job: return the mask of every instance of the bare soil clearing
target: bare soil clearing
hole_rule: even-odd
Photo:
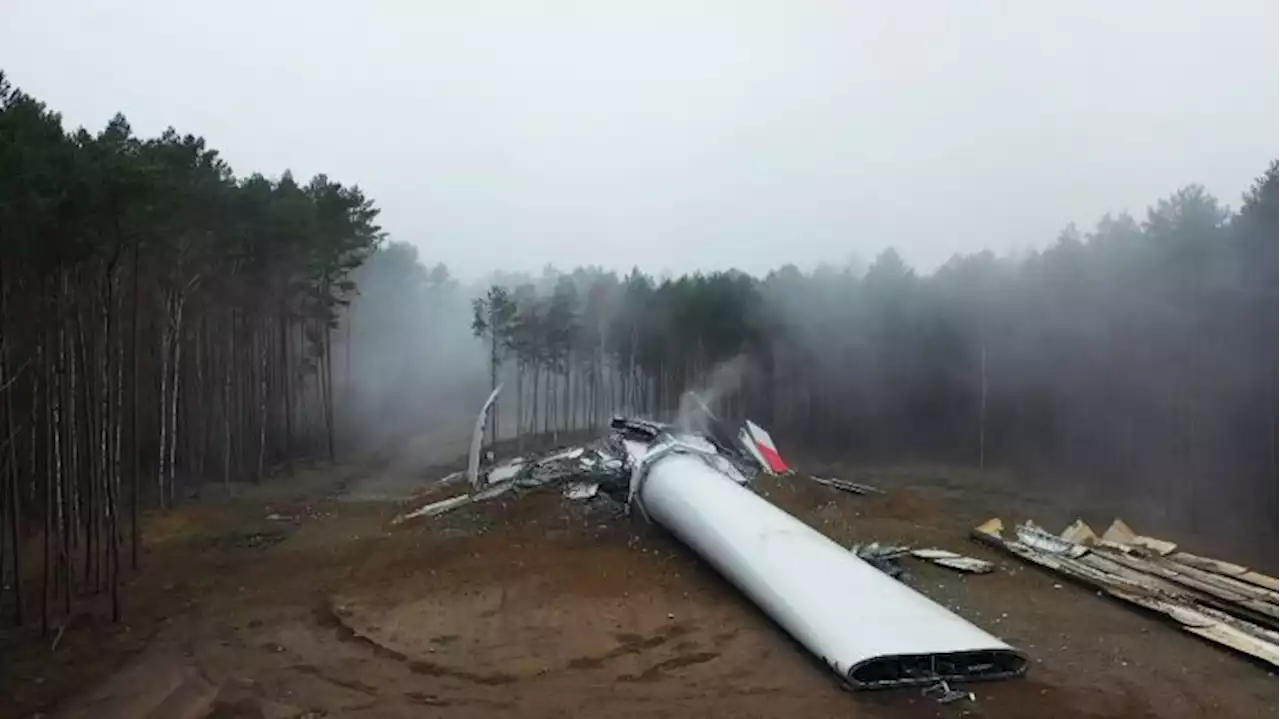
[[[966,540],[968,529],[990,516],[1028,517],[1056,528],[1083,512],[1090,521],[1107,521],[1106,506],[1064,505],[1018,492],[997,476],[932,469],[856,472],[834,466],[809,469],[878,485],[888,494],[854,496],[798,478],[764,479],[759,486],[769,498],[843,544],[876,539],[939,546],[997,562],[996,573],[970,577],[920,562],[909,563],[911,585],[1033,657],[1026,679],[968,686],[978,700],[941,706],[911,690],[851,694],[731,587],[661,530],[624,516],[604,498],[576,504],[547,489],[466,508],[439,518],[389,525],[402,505],[388,499],[423,488],[431,473],[379,465],[303,469],[294,478],[154,517],[146,528],[146,572],[128,587],[127,625],[116,627],[88,616],[70,626],[53,654],[47,637],[6,634],[0,676],[0,718],[50,711],[65,717],[469,717],[473,716],[1010,717],[1257,717],[1277,714],[1277,678],[1268,670],[1144,614]]]

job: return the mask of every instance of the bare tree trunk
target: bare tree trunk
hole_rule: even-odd
[[[235,413],[232,388],[232,375],[235,358],[235,339],[234,322],[235,310],[231,309],[229,315],[229,328],[227,332],[228,344],[223,366],[222,399],[223,421],[223,444],[222,451],[224,488],[229,497],[231,493],[230,481],[232,470],[232,423]]]
[[[636,403],[633,394],[634,390],[632,386],[635,381],[636,375],[636,357],[639,339],[638,326],[633,326],[630,349],[629,364],[625,388],[628,394],[624,400],[624,404],[629,412],[633,412],[636,408],[632,406]]]
[[[64,278],[63,295],[67,303],[68,322],[71,326],[66,336],[64,364],[67,380],[63,419],[67,426],[66,445],[69,454],[65,475],[66,520],[70,538],[66,547],[68,566],[71,561],[70,551],[79,546],[81,514],[79,503],[78,483],[82,477],[81,470],[85,458],[81,453],[81,434],[79,424],[79,374],[78,370],[77,339],[81,329],[78,312],[71,289]],[[86,447],[85,455],[89,454]]]
[[[194,398],[187,403],[190,409],[188,413],[189,421],[187,434],[190,439],[191,452],[189,476],[193,476],[198,486],[204,482],[204,449],[207,443],[208,430],[206,426],[207,411],[209,407],[205,402],[207,390],[204,371],[206,348],[205,336],[207,329],[207,316],[202,312],[195,332],[194,365],[195,377]]]
[[[279,329],[281,398],[282,403],[284,426],[284,457],[287,469],[292,472],[293,450],[293,430],[289,356],[288,313],[286,303],[282,300],[280,304]],[[350,352],[348,348],[348,365],[350,362]]]
[[[574,429],[575,416],[574,393],[573,395],[574,384],[572,380],[575,368],[572,353],[566,365],[565,382],[565,401],[566,405],[565,414],[565,424],[567,432]]]
[[[540,370],[539,365],[536,360],[532,364],[532,397],[530,419],[529,425],[531,434],[536,438],[538,431],[539,403],[539,382]]]
[[[99,533],[99,557],[97,574],[95,578],[95,591],[100,591],[106,582],[110,582],[110,546],[106,543],[115,544],[110,525],[111,516],[112,448],[111,404],[112,398],[112,360],[113,356],[112,333],[114,264],[107,267],[103,291],[103,304],[101,313],[102,331],[100,350],[102,354],[99,397],[100,406],[98,419],[99,457],[98,488],[101,510],[96,514]]]
[[[559,439],[559,431],[562,424],[561,416],[562,410],[560,406],[560,399],[557,384],[558,384],[559,374],[550,368],[548,374],[548,407],[551,411],[552,415],[550,422],[550,426],[553,443],[558,443]]]
[[[156,483],[158,504],[162,509],[168,506],[165,488],[167,449],[168,443],[167,399],[169,392],[169,375],[171,359],[173,300],[171,296],[165,296],[165,325],[162,332],[160,355],[161,365],[159,401],[159,443],[157,476]]]
[[[255,327],[254,340],[258,356],[258,388],[259,392],[258,403],[258,450],[255,475],[259,483],[264,479],[268,396],[267,373],[267,362],[268,354],[265,340]]]
[[[10,387],[4,390],[5,435],[8,439],[7,470],[5,474],[9,514],[7,527],[13,555],[13,577],[12,584],[15,608],[15,620],[18,625],[23,624],[22,561],[22,534],[20,527],[22,516],[20,509],[19,477],[16,448],[16,438],[19,430],[14,415],[12,396],[14,388]],[[11,380],[8,373],[11,339],[7,310],[9,286],[5,280],[4,265],[0,262],[0,336],[4,336],[0,343],[0,387],[4,387],[6,383],[16,381],[16,377]],[[4,558],[0,555],[0,569]],[[33,465],[32,483],[35,478]]]
[[[55,391],[52,403],[54,464],[56,484],[57,530],[60,537],[59,556],[62,572],[62,586],[66,613],[70,614],[70,589],[72,581],[72,572],[70,547],[71,519],[69,509],[70,494],[66,485],[70,467],[64,461],[65,445],[71,444],[69,436],[65,442],[63,434],[66,423],[66,404],[64,395],[68,384],[67,375],[67,336],[62,315],[62,307],[66,292],[66,274],[62,271],[60,279],[60,290],[57,298],[58,314],[58,331],[57,364]]]
[[[1272,495],[1280,488],[1280,457],[1277,457],[1276,432],[1280,427],[1276,427],[1276,365],[1275,358],[1268,362],[1267,373],[1267,440],[1268,458],[1270,462]]]
[[[139,334],[139,270],[140,238],[136,237],[134,243],[132,288],[131,359],[131,495],[130,500],[131,568],[136,571],[139,565],[139,530],[138,519],[141,465],[140,456],[141,451],[139,423],[139,360],[140,349]]]
[[[169,413],[169,437],[170,445],[168,461],[168,487],[170,503],[176,505],[176,455],[178,444],[178,410],[181,393],[182,347],[183,316],[186,297],[182,296],[177,300],[176,311],[176,319],[174,324],[173,377]]]
[[[336,463],[335,435],[333,405],[333,382],[331,335],[331,328],[329,323],[326,319],[324,326],[323,349],[325,360],[325,373],[323,379],[326,385],[324,410],[327,435],[327,448],[330,463]],[[496,407],[493,414],[496,423]]]
[[[45,493],[43,505],[44,515],[43,569],[41,603],[41,635],[48,635],[53,569],[52,545],[55,528],[53,518],[55,497],[54,490],[56,475],[56,450],[53,442],[56,437],[54,406],[56,402],[56,376],[52,366],[54,353],[50,351],[47,361],[45,355],[45,341],[42,335],[37,351],[38,358],[46,375],[45,388],[45,411],[47,424]]]
[[[491,342],[490,367],[491,383],[491,391],[497,387],[498,363],[498,344],[497,329],[494,323],[496,319],[492,306],[490,306],[489,327]],[[498,423],[499,405],[496,398],[489,418],[491,444],[497,444],[499,427]]]
[[[523,393],[524,389],[523,384],[524,364],[522,360],[517,357],[516,364],[516,430],[517,452],[523,453],[524,440],[522,428],[523,404]]]
[[[121,617],[120,596],[120,527],[119,512],[121,484],[122,408],[123,385],[124,347],[123,334],[117,329],[116,336],[116,355],[114,404],[112,414],[112,421],[114,428],[109,507],[110,514],[109,525],[110,538],[111,592],[112,615],[113,621],[118,623]],[[118,305],[122,305],[114,283],[118,280],[112,277],[112,291]]]
[[[980,371],[980,396],[979,419],[979,467],[985,469],[985,451],[987,396],[988,388],[986,368],[987,360],[987,352],[985,342],[981,348]]]

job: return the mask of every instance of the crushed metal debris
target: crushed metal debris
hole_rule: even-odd
[[[599,488],[599,484],[591,482],[574,482],[564,486],[563,495],[566,499],[576,500],[585,500],[593,498],[597,495]]]
[[[1277,645],[1280,640],[1277,630],[1279,597],[1276,579],[1239,565],[1180,552],[1174,542],[1137,534],[1119,518],[1100,536],[1081,520],[1077,520],[1056,536],[1028,521],[1016,528],[1016,538],[1005,538],[1003,521],[995,517],[972,530],[972,538],[1093,587],[1122,600],[1167,615],[1188,632],[1280,667]]]
[[[924,697],[933,699],[940,704],[949,704],[959,700],[967,698],[970,702],[975,701],[975,696],[973,693],[960,690],[953,688],[947,681],[943,680],[934,685],[924,688],[920,694]]]
[[[898,579],[905,579],[906,571],[897,560],[910,553],[910,547],[872,542],[868,544],[856,544],[851,547],[850,551],[864,561],[893,578]]]
[[[570,501],[615,501],[668,531],[721,574],[810,652],[821,659],[846,686],[857,689],[933,685],[938,682],[1019,677],[1028,667],[1028,657],[902,583],[894,581],[871,565],[886,555],[907,556],[910,547],[871,547],[853,554],[757,494],[749,484],[757,474],[783,475],[792,473],[767,431],[747,419],[737,431],[713,415],[702,400],[688,403],[701,409],[701,415],[669,424],[638,418],[614,417],[607,435],[589,444],[482,465],[480,454],[483,429],[499,390],[493,390],[476,421],[466,475],[471,493],[431,503],[401,515],[395,522],[440,514],[500,495],[554,486]],[[824,480],[845,491],[880,492],[875,488],[839,480]],[[970,559],[946,552],[929,560],[938,562]]]

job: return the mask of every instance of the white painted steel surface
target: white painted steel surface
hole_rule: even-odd
[[[657,455],[658,444],[632,484],[644,514],[674,534],[734,584],[787,632],[855,688],[926,683],[930,678],[871,681],[886,664],[890,673],[900,664],[969,662],[971,672],[975,653],[989,652],[1000,668],[971,679],[1007,677],[1025,671],[1025,658],[1015,650],[900,582],[894,580],[777,507],[709,466],[703,457],[687,451]],[[634,457],[643,453],[638,445],[627,444]]]

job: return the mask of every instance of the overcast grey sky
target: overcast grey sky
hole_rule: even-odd
[[[13,82],[62,111],[66,123],[98,129],[117,110],[125,113],[139,134],[155,135],[168,125],[206,137],[240,173],[292,171],[302,179],[318,172],[363,187],[381,206],[384,229],[467,278],[497,266],[515,270],[586,264],[678,271],[736,267],[757,273],[790,261],[804,268],[893,247],[926,271],[955,253],[988,247],[1000,251],[1046,244],[1071,220],[1089,227],[1103,212],[1143,208],[1183,183],[1200,182],[1231,205],[1278,152],[1280,89],[1277,0],[1145,0],[861,2],[853,0],[420,1],[234,0],[200,3],[171,0],[0,0],[0,64]]]

